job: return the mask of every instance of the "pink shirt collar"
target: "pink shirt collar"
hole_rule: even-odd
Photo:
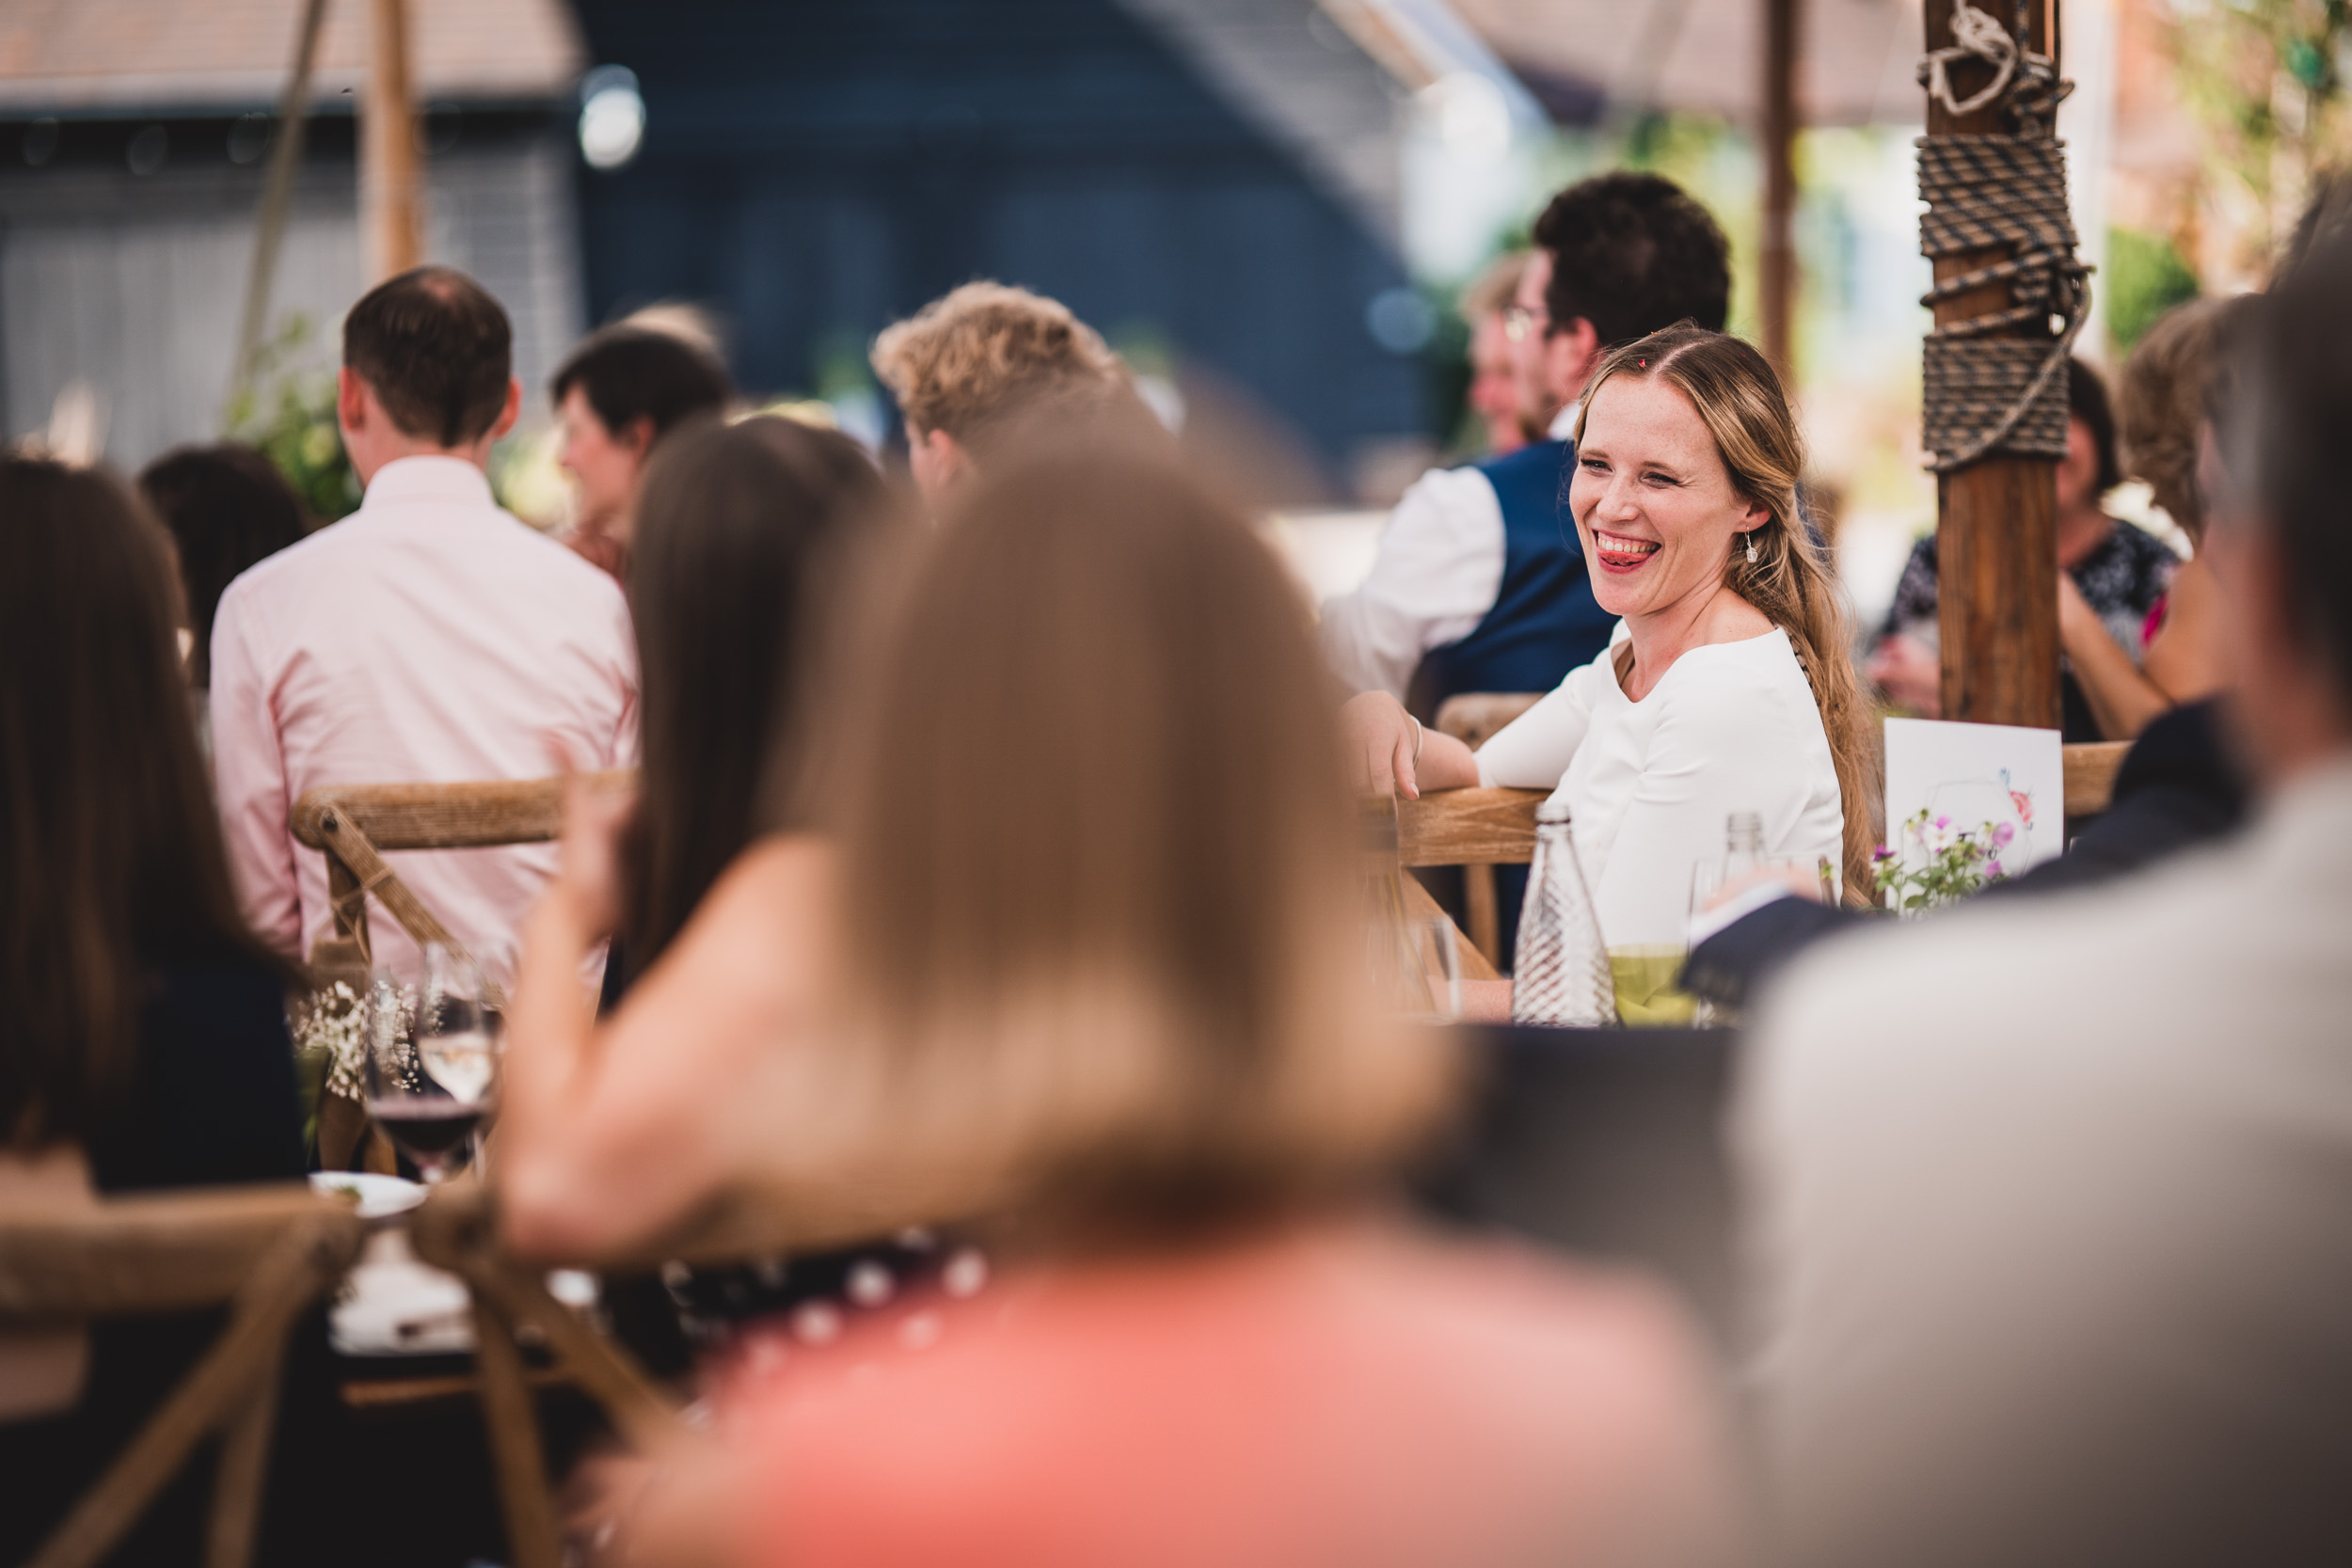
[[[361,511],[373,511],[384,506],[421,500],[488,507],[496,504],[486,475],[480,467],[462,458],[438,455],[417,455],[393,460],[378,469],[363,497]]]

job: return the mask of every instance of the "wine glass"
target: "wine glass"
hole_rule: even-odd
[[[426,947],[427,977],[421,990],[411,990],[387,971],[377,971],[373,985],[366,1080],[369,1113],[429,1183],[438,1182],[462,1163],[462,1153],[495,1105],[496,1047],[492,1018],[479,967],[463,954],[437,943]]]

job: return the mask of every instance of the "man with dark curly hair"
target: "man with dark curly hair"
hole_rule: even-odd
[[[1360,587],[1324,604],[1323,639],[1327,657],[1348,687],[1406,696],[1425,721],[1445,698],[1460,691],[1547,691],[1605,646],[1613,621],[1596,605],[1574,531],[1561,514],[1573,455],[1569,441],[1584,381],[1609,348],[1687,319],[1715,331],[1724,326],[1729,291],[1727,243],[1718,225],[1688,193],[1658,175],[1619,171],[1589,179],[1557,193],[1534,227],[1534,246],[1505,316],[1529,446],[1462,469],[1432,470],[1408,490],[1388,521],[1373,570]]]

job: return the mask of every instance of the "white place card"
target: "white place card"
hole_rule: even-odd
[[[1892,718],[1885,721],[1885,800],[1887,843],[1907,860],[1916,859],[1916,847],[1904,843],[1903,824],[1924,809],[1931,824],[1945,819],[1952,831],[1975,832],[2006,825],[2010,831],[1998,857],[2005,874],[2013,876],[2062,852],[2064,792],[2059,730]]]

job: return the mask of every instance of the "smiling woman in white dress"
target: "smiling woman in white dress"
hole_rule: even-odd
[[[1344,712],[1352,763],[1364,788],[1405,795],[1477,784],[1551,789],[1569,807],[1578,854],[1611,948],[1682,943],[1695,865],[1723,852],[1728,816],[1756,813],[1769,855],[1841,863],[1850,898],[1868,889],[1867,737],[1846,613],[1825,559],[1800,519],[1795,496],[1804,448],[1779,379],[1759,354],[1740,340],[1685,325],[1652,335],[1613,352],[1588,385],[1568,502],[1599,605],[1623,618],[1611,646],[1474,752],[1454,739],[1422,728],[1386,692],[1364,692]]]

